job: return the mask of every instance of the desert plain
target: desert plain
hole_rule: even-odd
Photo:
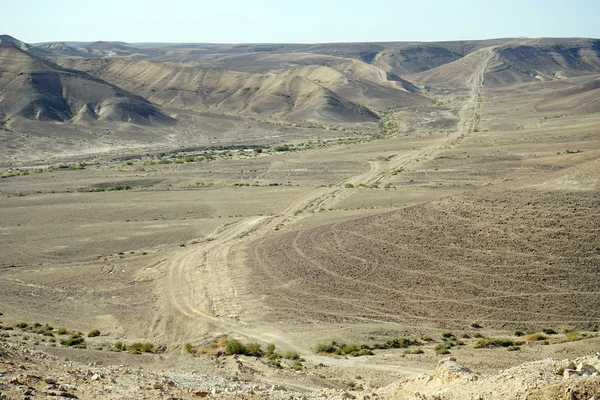
[[[293,45],[126,44],[99,42],[79,47],[66,43],[29,45],[4,35],[0,49],[0,317],[2,327],[0,389],[6,399],[70,394],[79,398],[413,398],[425,399],[498,398],[591,398],[599,392],[600,258],[600,41],[592,39],[505,39],[466,42]],[[232,341],[248,347],[232,351]],[[141,352],[133,343],[148,344]]]

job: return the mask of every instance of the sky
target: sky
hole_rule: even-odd
[[[359,0],[330,1],[302,0],[291,1],[255,0],[172,0],[168,1],[148,0],[52,0],[22,0],[0,3],[0,34],[8,34],[28,43],[55,41],[121,41],[128,42],[283,43],[473,40],[509,37],[583,37],[600,38],[600,0],[482,0],[478,1],[462,0]]]

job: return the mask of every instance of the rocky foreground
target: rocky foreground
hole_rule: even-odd
[[[416,378],[399,381],[381,389],[350,393],[345,391],[316,389],[301,391],[281,385],[260,383],[233,377],[229,379],[201,374],[171,370],[160,373],[143,368],[120,365],[105,365],[77,363],[37,350],[6,342],[0,342],[0,400],[11,399],[61,398],[84,399],[191,399],[195,398],[224,399],[393,399],[436,400],[473,399],[481,400],[512,399],[545,400],[549,399],[580,400],[600,399],[600,354],[569,360],[558,361],[550,359],[528,363],[502,371],[496,375],[484,376],[464,368],[453,357],[442,360],[433,372]]]

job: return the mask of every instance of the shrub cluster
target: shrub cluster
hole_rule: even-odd
[[[79,333],[78,334],[74,334],[70,336],[66,339],[61,340],[60,343],[63,346],[68,347],[85,348],[85,340],[83,336]]]

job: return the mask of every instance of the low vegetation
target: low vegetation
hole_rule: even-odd
[[[524,342],[516,342],[511,339],[501,338],[480,338],[474,343],[474,348],[488,348],[503,347],[508,348],[508,347],[521,345]]]
[[[76,334],[69,336],[69,338],[60,341],[61,346],[71,347],[82,348],[86,348],[85,343],[84,344],[85,340],[84,337],[80,334]]]

